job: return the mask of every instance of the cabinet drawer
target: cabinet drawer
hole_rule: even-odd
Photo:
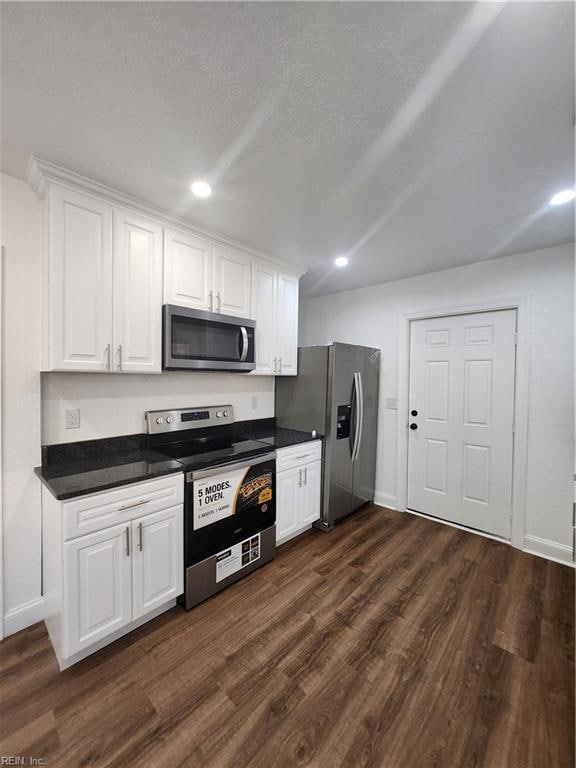
[[[277,450],[276,467],[277,472],[298,467],[322,459],[322,444],[321,440],[315,440],[310,442]]]
[[[137,517],[168,508],[183,503],[184,478],[182,473],[175,474],[86,496],[63,503],[64,540],[68,540],[79,536],[129,521]]]

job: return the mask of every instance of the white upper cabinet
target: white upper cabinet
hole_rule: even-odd
[[[254,261],[252,275],[252,317],[256,322],[256,367],[253,373],[264,375],[297,375],[298,319],[298,277],[279,272],[264,262]]]
[[[109,369],[111,357],[112,327],[112,274],[113,268],[112,225],[112,206],[96,198],[67,189],[52,187],[49,192],[48,205],[48,295],[46,368],[61,370],[103,371]]]
[[[276,350],[276,303],[277,273],[275,269],[263,262],[254,261],[252,272],[252,317],[256,322],[256,367],[254,373],[265,375],[274,375],[278,354]]]
[[[113,366],[116,371],[147,373],[157,373],[161,371],[162,358],[161,337],[162,315],[162,227],[124,210],[117,210],[115,215],[114,290]]]
[[[251,293],[251,257],[237,250],[217,244],[215,248],[215,261],[214,280],[215,296],[214,311],[221,313],[246,318],[250,317]]]
[[[64,180],[61,168],[54,179],[48,167],[46,178],[40,173],[34,183],[39,194],[46,192],[45,301],[43,332],[43,370],[127,373],[160,373],[162,369],[162,304],[167,304],[256,320],[256,367],[252,373],[263,375],[296,375],[298,332],[298,275],[231,244],[225,244],[185,229],[173,228],[167,218],[134,200],[133,209],[125,196],[84,180],[81,190],[73,178]]]
[[[214,249],[212,244],[207,240],[184,233],[172,230],[166,230],[164,238],[164,303],[209,311],[215,310],[213,280],[214,282]]]
[[[277,373],[281,375],[297,375],[298,320],[298,278],[294,276],[285,274],[278,274],[277,301],[277,318],[279,363]]]

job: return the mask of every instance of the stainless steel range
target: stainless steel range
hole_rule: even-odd
[[[149,448],[180,461],[185,473],[184,530],[185,593],[184,606],[189,609],[271,560],[275,555],[275,491],[275,453],[268,443],[242,438],[234,426],[233,406],[224,405],[201,408],[145,412]]]

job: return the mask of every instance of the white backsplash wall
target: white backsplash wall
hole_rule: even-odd
[[[189,372],[166,372],[160,375],[103,374],[75,373],[42,373],[42,444],[70,442],[139,433],[144,431],[144,411],[149,410],[232,404],[236,421],[274,417],[274,377],[253,376],[246,374]],[[80,409],[80,428],[65,429],[65,411],[69,409]]]

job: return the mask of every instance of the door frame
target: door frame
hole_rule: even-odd
[[[444,306],[416,312],[399,314],[398,394],[397,441],[397,507],[400,511],[407,512],[408,484],[408,425],[410,354],[410,330],[412,321],[511,309],[517,312],[517,334],[514,403],[514,431],[512,477],[512,511],[510,544],[519,549],[525,549],[525,515],[527,472],[527,453],[529,386],[530,316],[530,295],[521,295],[494,300],[488,300],[473,304]]]

